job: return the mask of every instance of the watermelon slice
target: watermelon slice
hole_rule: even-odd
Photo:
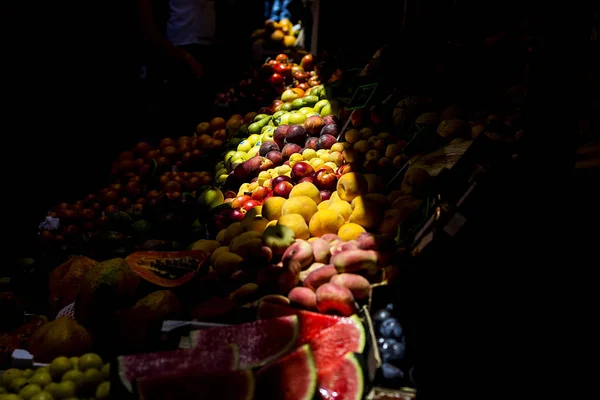
[[[312,400],[316,391],[317,383],[317,375],[314,360],[309,345],[303,345],[293,352],[266,366],[257,372],[256,378],[257,382],[257,387],[256,398],[265,400],[269,399],[284,400]]]
[[[339,361],[339,359],[349,352],[363,353],[365,347],[366,337],[365,331],[361,321],[356,315],[354,315],[335,325],[322,331],[321,333],[308,340],[311,347],[317,368],[320,373],[329,369]]]
[[[318,381],[319,386],[318,391],[321,399],[326,400],[361,400],[364,392],[364,379],[362,369],[358,361],[353,353],[348,353],[333,366],[323,373],[320,370]]]
[[[137,381],[137,391],[141,400],[187,400],[191,399],[200,400],[226,399],[231,400],[252,400],[254,396],[254,377],[252,371],[248,370],[216,373],[209,373],[197,374],[193,373],[175,374],[142,378]]]
[[[290,315],[297,315],[299,319],[300,329],[297,345],[302,345],[309,342],[309,340],[324,330],[340,322],[348,321],[348,318],[307,311],[265,302],[260,302],[258,306],[257,315],[258,319],[272,318]]]
[[[126,388],[133,393],[133,381],[142,377],[153,376],[168,371],[172,373],[183,373],[188,371],[199,372],[205,372],[210,371],[214,372],[233,371],[237,369],[239,361],[239,351],[238,346],[234,344],[225,346],[215,347],[211,349],[180,349],[173,351],[167,351],[137,354],[118,357],[118,370],[121,381]]]
[[[241,368],[252,368],[264,365],[280,357],[296,347],[299,330],[298,316],[283,316],[285,317],[274,318],[243,324],[192,331],[190,335],[191,346],[203,349],[210,349],[233,343],[237,344],[240,350],[239,364]]]

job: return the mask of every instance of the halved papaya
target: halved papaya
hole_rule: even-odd
[[[179,286],[189,281],[204,267],[208,267],[207,261],[210,257],[209,253],[199,250],[185,250],[187,251],[169,252],[149,251],[132,253],[125,259],[128,264],[138,276],[152,283],[162,287],[170,288]]]

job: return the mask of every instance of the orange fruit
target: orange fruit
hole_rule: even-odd
[[[280,42],[284,40],[285,35],[280,29],[276,29],[271,35],[271,40],[276,42]]]
[[[295,37],[291,35],[285,35],[283,40],[284,44],[284,46],[289,48],[294,46],[296,42],[296,37]]]
[[[215,118],[213,118],[210,122],[210,129],[213,133],[214,132],[220,129],[225,129],[226,127],[226,122],[223,118],[217,117]]]

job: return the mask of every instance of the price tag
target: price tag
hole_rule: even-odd
[[[346,108],[348,110],[353,110],[363,108],[368,104],[371,98],[375,92],[378,86],[378,82],[373,84],[369,84],[358,87],[353,96],[350,102]]]

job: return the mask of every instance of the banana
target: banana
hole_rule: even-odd
[[[379,256],[376,251],[368,250],[348,250],[341,253],[339,253],[331,257],[330,263],[334,265],[338,272],[353,272],[365,269],[369,269],[374,267],[378,264]]]

